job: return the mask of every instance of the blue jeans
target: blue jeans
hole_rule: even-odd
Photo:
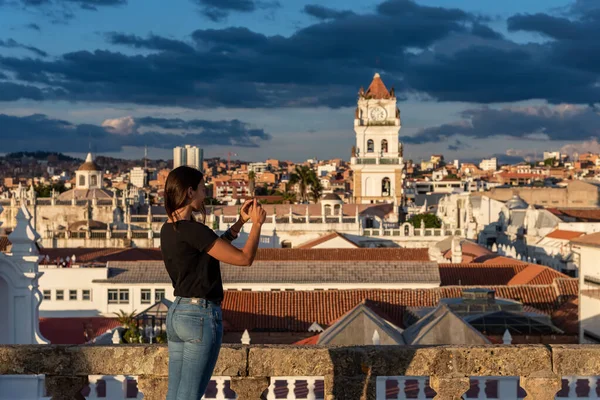
[[[169,357],[169,371],[167,400],[201,400],[209,383],[217,360],[221,345],[223,332],[221,307],[215,303],[202,299],[194,300],[178,296],[169,308],[167,316],[167,330]]]

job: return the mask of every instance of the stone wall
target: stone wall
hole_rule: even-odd
[[[239,395],[238,400],[257,400],[269,386],[271,377],[324,377],[326,400],[376,399],[377,376],[430,376],[430,386],[437,392],[436,400],[458,400],[469,389],[470,377],[488,376],[499,377],[520,377],[520,384],[527,393],[526,400],[552,400],[561,386],[561,378],[567,376],[600,376],[600,347],[590,345],[439,346],[429,347],[391,346],[340,347],[299,346],[226,346],[222,348],[213,376],[231,376],[231,388]],[[0,375],[45,374],[48,394],[52,400],[83,399],[79,392],[87,383],[89,375],[133,375],[138,377],[138,386],[147,400],[163,400],[166,394],[168,370],[168,351],[165,345],[70,346],[44,345],[24,345],[20,346],[0,346]]]

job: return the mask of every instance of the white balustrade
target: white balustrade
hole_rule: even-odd
[[[284,399],[280,397],[276,397],[276,389],[280,389],[283,387],[287,388],[287,394],[284,398],[288,400],[322,400],[324,397],[317,397],[316,390],[317,382],[325,380],[323,377],[272,377],[270,380],[270,384],[267,395],[267,400]],[[297,382],[306,382],[306,396],[296,397]],[[280,382],[284,382],[286,386],[281,386]]]

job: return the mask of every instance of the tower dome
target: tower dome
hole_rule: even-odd
[[[522,209],[527,209],[528,205],[527,203],[516,194],[514,194],[511,199],[506,202],[505,205],[509,210]]]

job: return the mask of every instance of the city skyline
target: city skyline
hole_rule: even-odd
[[[346,2],[332,1],[325,7],[299,0],[286,2],[243,0],[220,1],[196,0],[179,3],[168,12],[177,23],[158,24],[165,13],[158,2],[127,1],[47,0],[36,2],[13,0],[0,3],[0,9],[12,21],[0,27],[0,149],[6,151],[49,150],[84,157],[91,140],[94,153],[130,159],[142,159],[146,145],[151,158],[169,159],[173,147],[191,143],[205,149],[205,158],[224,157],[234,151],[240,159],[255,161],[274,158],[291,160],[349,158],[354,138],[352,124],[358,89],[367,86],[377,71],[387,86],[395,88],[402,119],[400,137],[405,145],[405,157],[420,160],[435,152],[447,157],[470,160],[496,156],[502,161],[517,161],[552,149],[568,153],[599,150],[600,117],[595,101],[600,98],[598,62],[594,62],[595,35],[600,32],[600,7],[591,0],[510,2],[501,6],[466,0],[449,3],[443,0]]]

